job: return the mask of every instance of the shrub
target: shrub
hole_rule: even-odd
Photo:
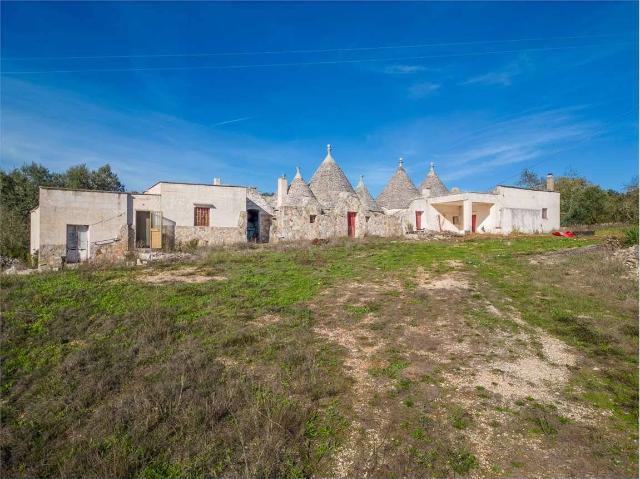
[[[624,240],[625,245],[630,246],[638,245],[639,243],[639,230],[637,226],[635,226],[625,231]]]

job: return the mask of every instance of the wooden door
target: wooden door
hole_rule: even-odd
[[[88,225],[67,225],[66,262],[73,263],[85,261],[89,258]]]
[[[162,212],[156,211],[151,212],[150,245],[152,249],[160,249],[162,246]]]
[[[472,217],[472,232],[476,232],[477,222],[477,215],[473,214]]]
[[[422,228],[421,220],[422,218],[423,211],[415,211],[415,218],[416,230],[421,230]]]
[[[349,237],[353,237],[355,236],[356,226],[356,212],[348,212],[347,214],[348,228],[348,235]]]

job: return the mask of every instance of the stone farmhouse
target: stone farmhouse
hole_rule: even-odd
[[[285,176],[278,178],[276,195],[263,194],[253,187],[225,185],[217,178],[210,184],[201,184],[160,181],[142,193],[77,190],[41,187],[39,193],[39,206],[31,212],[31,253],[38,256],[40,268],[57,269],[64,263],[107,260],[122,260],[137,253],[178,247],[226,245],[248,242],[273,242],[372,236],[393,237],[430,231],[446,231],[459,234],[476,233],[508,234],[513,232],[547,233],[560,227],[560,195],[554,189],[552,174],[547,176],[547,192],[500,185],[489,192],[462,192],[456,189],[448,190],[436,173],[433,163],[419,187],[415,186],[400,160],[397,169],[377,199],[372,198],[361,176],[355,189],[333,157],[329,144],[325,157],[307,184],[299,168],[289,185]]]

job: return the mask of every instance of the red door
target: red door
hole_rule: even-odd
[[[416,230],[420,230],[422,229],[421,220],[423,212],[424,211],[415,211],[415,218]]]
[[[476,232],[477,222],[477,215],[473,214],[475,215],[472,215],[472,232]]]
[[[355,236],[356,224],[356,212],[348,212],[347,214],[348,226],[348,235],[349,237],[353,237]]]

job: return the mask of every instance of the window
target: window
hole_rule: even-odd
[[[309,218],[309,222],[311,223],[315,223],[316,217],[316,215],[310,215]]]
[[[459,217],[457,216],[453,216],[452,219],[452,224],[454,225],[458,225],[459,223]]]
[[[194,207],[194,226],[209,226],[209,207]]]
[[[548,215],[547,208],[542,208],[542,219],[548,219]]]

